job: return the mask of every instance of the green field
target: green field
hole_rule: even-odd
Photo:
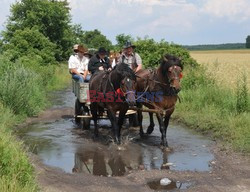
[[[232,88],[236,88],[238,78],[241,78],[242,74],[245,73],[247,77],[247,86],[249,90],[250,88],[250,77],[249,79],[250,71],[250,49],[246,49],[242,50],[223,50],[201,51],[192,51],[190,52],[191,56],[192,57],[205,67],[207,68],[207,72],[212,76],[216,78],[217,82],[222,85]]]

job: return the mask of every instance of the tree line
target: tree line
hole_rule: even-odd
[[[16,61],[24,56],[27,57],[27,56],[39,58],[42,65],[54,64],[58,62],[67,60],[72,51],[72,45],[79,43],[83,44],[89,48],[98,48],[102,46],[109,50],[121,50],[126,40],[130,40],[137,44],[138,44],[138,51],[150,52],[144,55],[149,56],[151,51],[152,55],[156,49],[162,49],[161,53],[163,53],[173,49],[177,49],[177,55],[181,56],[179,52],[185,52],[184,56],[187,54],[183,48],[174,44],[170,44],[163,40],[161,42],[157,42],[147,37],[143,39],[140,38],[134,39],[129,35],[121,34],[116,35],[117,44],[113,46],[111,41],[97,29],[90,31],[84,31],[81,25],[72,23],[70,12],[69,4],[67,0],[60,1],[58,0],[21,0],[11,5],[10,15],[7,21],[6,28],[1,34],[1,39],[0,48],[1,52],[9,56],[12,61]],[[152,46],[147,47],[148,43],[153,43]],[[147,63],[147,57],[146,60],[146,66],[154,64]],[[150,62],[154,62],[155,58],[153,59],[149,59]]]
[[[219,50],[236,49],[242,49],[246,48],[246,44],[244,43],[228,43],[224,44],[212,44],[196,45],[184,45],[183,47],[189,50]]]

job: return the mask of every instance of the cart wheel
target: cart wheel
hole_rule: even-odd
[[[76,98],[75,105],[75,120],[76,124],[80,124],[81,120],[81,118],[77,118],[77,115],[82,115],[83,113],[83,107],[79,100],[77,99]]]

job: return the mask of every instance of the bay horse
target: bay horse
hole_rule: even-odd
[[[166,137],[167,129],[171,115],[174,111],[175,107],[178,97],[177,93],[181,90],[180,80],[182,76],[182,71],[183,67],[181,63],[181,59],[168,54],[164,55],[160,65],[157,69],[151,70],[147,69],[138,71],[136,74],[137,76],[136,84],[137,98],[137,105],[142,108],[142,104],[155,112],[158,120],[162,139],[161,143],[164,147],[168,147],[168,143]],[[153,113],[149,111],[150,119],[150,124],[147,130],[147,134],[151,134],[154,128]],[[141,110],[138,110],[138,118],[140,129],[140,135],[143,136],[144,134],[142,124],[142,120],[143,118]]]
[[[135,105],[135,91],[134,93],[135,87],[136,77],[133,71],[127,64],[121,63],[115,67],[112,71],[101,71],[94,74],[90,80],[89,88],[91,93],[90,96],[90,102],[91,102],[90,106],[91,112],[94,122],[95,130],[94,128],[94,133],[97,138],[98,134],[98,128],[97,123],[98,115],[97,110],[98,112],[98,107],[107,108],[108,116],[111,122],[113,131],[115,138],[115,142],[120,145],[120,133],[123,122],[127,111],[130,105]],[[119,110],[119,116],[117,119],[116,114]]]

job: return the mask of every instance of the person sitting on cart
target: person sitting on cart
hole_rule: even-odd
[[[72,78],[82,83],[83,82],[88,82],[90,78],[89,72],[88,69],[89,58],[84,55],[88,55],[88,51],[87,48],[86,48],[81,45],[74,45],[74,54],[70,56],[68,63],[69,68],[69,72],[72,74]]]
[[[139,54],[134,51],[134,50],[136,46],[134,45],[129,41],[127,41],[124,46],[123,48],[124,48],[122,53],[119,59],[117,64],[125,63],[129,65],[131,69],[133,69],[135,73],[142,69],[142,60]]]
[[[110,70],[112,69],[110,63],[109,58],[107,56],[107,51],[104,49],[106,48],[100,47],[97,53],[93,56],[91,58],[88,65],[88,68],[92,75],[97,72],[100,71],[106,70]]]

